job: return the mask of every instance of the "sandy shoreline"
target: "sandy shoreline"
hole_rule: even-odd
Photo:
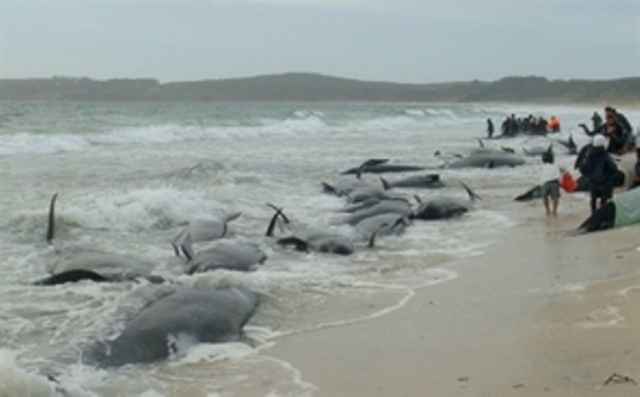
[[[580,197],[567,197],[562,201],[559,219],[545,219],[539,202],[523,204],[526,213],[517,226],[508,230],[500,241],[489,247],[484,255],[442,266],[459,273],[458,279],[422,289],[401,309],[368,321],[283,337],[263,353],[286,361],[302,372],[302,380],[318,387],[315,396],[583,396],[597,395],[640,396],[640,387],[629,382],[603,384],[614,372],[640,381],[640,252],[640,226],[569,238],[564,232],[579,224],[586,214],[586,202]]]

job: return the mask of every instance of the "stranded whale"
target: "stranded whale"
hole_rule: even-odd
[[[456,160],[444,166],[450,168],[468,168],[472,167],[481,168],[512,167],[522,165],[526,162],[522,158],[511,153],[495,150],[487,150],[485,149],[476,151],[465,157]]]
[[[157,361],[180,353],[183,349],[199,343],[217,343],[239,341],[243,337],[242,329],[252,316],[258,305],[258,300],[252,292],[241,286],[213,291],[197,290],[181,290],[162,297],[143,308],[125,324],[124,329],[114,340],[96,345],[88,355],[89,360],[105,367]]]
[[[475,201],[481,198],[471,190],[466,184],[462,183],[462,185],[466,191],[469,197],[468,201],[448,196],[439,196],[423,202],[416,196],[419,203],[419,208],[413,212],[411,219],[431,220],[451,218],[452,217],[463,214],[471,209]]]
[[[193,222],[188,222],[186,226],[177,234],[171,242],[175,253],[179,257],[179,247],[182,246],[188,236],[192,244],[193,243],[211,241],[223,238],[228,234],[228,223],[238,218],[242,214],[238,213],[232,213],[220,219],[206,220],[201,220]]]
[[[191,274],[220,269],[243,271],[248,271],[256,266],[265,262],[268,256],[255,244],[238,240],[218,240],[194,254],[188,239],[182,246],[183,252],[187,258],[187,274]]]
[[[387,190],[393,188],[438,188],[446,186],[441,180],[439,174],[429,174],[425,175],[420,175],[412,176],[401,179],[394,181],[388,181],[384,178],[380,178],[381,181],[386,191]]]
[[[354,174],[359,177],[362,173],[381,173],[404,172],[418,171],[425,170],[425,167],[420,166],[396,164],[388,164],[388,159],[369,159],[357,167],[351,168],[342,172],[343,175],[350,174]]]
[[[136,259],[127,256],[90,249],[68,247],[68,248],[56,248],[57,259],[48,267],[51,276],[35,282],[36,285],[52,285],[83,280],[104,281],[119,281],[143,278],[153,282],[163,282],[160,277],[152,275],[150,266]],[[57,193],[52,196],[49,208],[47,236],[47,242],[52,245],[55,235],[55,205],[57,197]]]
[[[355,249],[352,240],[348,237],[340,234],[328,232],[301,224],[291,222],[286,215],[282,212],[282,208],[279,208],[272,204],[267,204],[276,211],[275,212],[269,223],[265,235],[271,238],[274,234],[275,227],[279,219],[282,219],[290,233],[288,236],[276,239],[276,241],[279,245],[295,247],[298,251],[313,251],[330,253],[342,255],[349,255],[353,253]]]

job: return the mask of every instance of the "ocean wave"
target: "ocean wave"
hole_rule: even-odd
[[[83,136],[66,134],[56,135],[51,135],[28,133],[20,133],[13,135],[4,135],[0,141],[0,155],[9,155],[22,153],[39,154],[44,154],[86,150],[91,147],[91,143]]]
[[[67,394],[56,382],[49,379],[44,374],[39,374],[29,369],[22,368],[17,361],[18,352],[2,349],[0,352],[0,396],[5,396],[9,397],[13,396],[50,397],[75,396],[79,397],[84,396],[89,396],[89,394],[78,394],[80,393]]]
[[[315,111],[280,119],[263,119],[251,125],[202,125],[158,124],[143,126],[120,127],[101,132],[80,132],[76,133],[60,132],[45,133],[23,132],[3,135],[0,145],[0,156],[24,154],[48,154],[97,150],[107,147],[157,146],[193,141],[207,141],[214,142],[227,139],[250,138],[276,136],[287,136],[304,138],[313,135],[360,134],[369,136],[376,133],[400,133],[414,131],[445,123],[444,118],[442,122],[417,119],[408,115],[395,116],[383,114],[373,118],[334,119],[330,121],[320,112]]]
[[[187,221],[213,219],[234,209],[212,198],[205,192],[193,190],[182,190],[170,187],[162,188],[146,188],[124,191],[113,191],[96,195],[92,193],[72,197],[59,196],[56,205],[56,229],[63,234],[72,229],[110,230],[124,232],[134,232],[169,229]],[[24,235],[44,236],[47,220],[47,210],[44,206],[41,210],[26,210],[15,213],[5,219],[2,227]]]

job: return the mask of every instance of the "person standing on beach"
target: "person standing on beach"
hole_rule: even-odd
[[[493,135],[494,131],[494,126],[492,121],[489,117],[487,120],[487,130],[488,138],[491,139]]]
[[[587,153],[585,158],[579,166],[580,171],[588,181],[589,185],[591,199],[590,204],[592,214],[600,207],[613,197],[613,177],[617,171],[617,167],[610,155],[605,148],[606,140],[603,134],[596,134],[592,140],[592,146]],[[598,199],[600,203],[598,207],[597,203]]]
[[[554,162],[553,154],[549,152],[542,153],[542,160],[541,177],[540,181],[542,185],[542,197],[543,203],[547,216],[557,216],[557,211],[560,195],[560,179],[561,175],[559,167]]]

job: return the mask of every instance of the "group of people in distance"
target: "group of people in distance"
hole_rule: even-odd
[[[592,118],[593,129],[589,130],[584,123],[580,125],[591,138],[591,142],[581,149],[574,164],[586,180],[589,186],[591,215],[575,232],[579,234],[640,222],[640,189],[636,189],[640,184],[640,129],[635,137],[628,119],[609,105],[605,110],[605,122],[595,112]],[[552,153],[544,153],[542,157],[541,179],[544,205],[547,215],[556,216],[560,194],[560,183],[563,171],[555,164]],[[627,191],[614,195],[615,179],[620,173],[612,155],[619,156],[632,151],[636,152],[634,175],[629,175],[631,180]]]
[[[540,116],[534,116],[531,114],[525,118],[516,118],[515,113],[505,118],[501,126],[501,133],[500,137],[514,137],[521,134],[534,135],[544,135],[548,133],[560,132],[560,120],[555,116],[551,116],[549,120],[546,119]],[[492,120],[489,118],[487,121],[487,133],[489,139],[493,138],[495,128]]]

